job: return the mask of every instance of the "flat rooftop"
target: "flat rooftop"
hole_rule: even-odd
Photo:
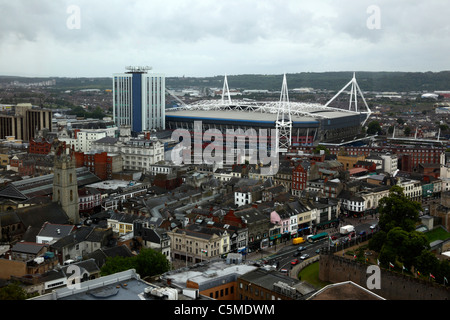
[[[223,261],[219,261],[211,263],[205,262],[187,268],[183,268],[169,272],[164,275],[164,278],[169,279],[180,288],[185,288],[188,280],[197,283],[201,291],[207,289],[209,283],[214,283],[219,279],[233,275],[239,276],[258,269],[257,266],[242,264],[228,264]]]
[[[64,287],[54,290],[51,292],[28,300],[59,300],[78,301],[111,300],[118,301],[161,300],[159,296],[145,294],[145,289],[150,287],[153,288],[158,288],[164,291],[166,289],[179,292],[176,300],[191,300],[193,299],[183,294],[176,289],[154,285],[148,283],[140,279],[140,277],[133,268],[122,272],[79,283],[77,288],[72,288]]]
[[[115,190],[119,188],[126,188],[131,186],[130,181],[118,180],[109,180],[105,181],[102,181],[95,183],[87,185],[86,187],[89,187],[97,189],[111,190]],[[141,183],[133,181],[133,186],[140,185]]]

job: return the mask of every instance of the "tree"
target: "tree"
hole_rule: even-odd
[[[329,155],[330,153],[329,149],[322,145],[318,145],[314,150],[313,153],[315,154],[319,154],[321,150],[323,150],[327,156],[328,155]]]
[[[385,232],[381,230],[377,232],[373,235],[373,236],[369,241],[369,249],[378,252],[380,252],[386,240],[387,236],[386,232]]]
[[[424,234],[414,230],[414,231],[409,232],[403,243],[401,247],[400,245],[398,250],[400,258],[404,265],[408,267],[409,270],[412,265],[416,264],[417,257],[421,255],[422,251],[429,249],[429,244],[428,240]]]
[[[382,134],[382,130],[380,125],[379,122],[374,120],[375,121],[371,121],[368,125],[367,134]]]
[[[101,269],[101,275],[103,276],[131,269],[135,269],[138,274],[143,277],[158,275],[170,270],[170,264],[166,257],[161,253],[153,249],[143,248],[137,256],[129,257],[124,257],[118,256],[111,258],[107,258],[105,265]]]
[[[148,248],[143,248],[137,256],[134,262],[134,265],[137,273],[142,277],[152,276],[164,273],[170,270],[170,265],[165,255],[155,250]]]
[[[72,108],[72,110],[68,112],[68,114],[75,115],[78,117],[85,117],[86,113],[86,112],[83,107],[79,106],[75,106],[77,107]]]
[[[384,265],[388,265],[390,263],[395,263],[395,262],[397,259],[397,254],[395,248],[394,248],[391,246],[387,245],[383,245],[381,250],[380,251],[379,258],[380,262]]]
[[[100,107],[97,106],[92,112],[88,114],[89,117],[97,119],[101,119],[106,116],[105,115],[103,111]]]
[[[4,287],[0,288],[0,300],[25,300],[29,298],[29,296],[25,290],[16,283],[11,283]]]
[[[102,266],[101,271],[101,276],[104,276],[131,269],[133,269],[134,268],[133,257],[128,257],[116,256],[114,257],[108,257],[106,260],[105,264]]]
[[[410,200],[404,195],[403,190],[400,186],[393,186],[389,192],[389,196],[382,198],[379,203],[379,211],[380,215],[379,220],[379,228],[387,233],[394,227],[399,227],[408,232],[413,231],[415,227],[415,223],[419,220],[419,213],[422,208],[420,203]]]
[[[427,250],[429,247],[427,238],[423,234],[416,231],[412,231],[408,232],[399,227],[393,227],[388,233],[385,241],[380,251],[380,260],[384,263],[399,261],[408,269],[410,269],[412,265],[416,264],[417,257],[421,255],[423,250]]]
[[[415,267],[415,269],[419,271],[423,274],[436,273],[439,269],[439,265],[440,265],[439,261],[436,257],[435,254],[430,251],[426,250],[423,250],[420,255],[416,258]]]

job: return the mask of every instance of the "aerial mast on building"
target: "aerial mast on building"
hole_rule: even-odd
[[[125,69],[129,71],[131,73],[147,73],[147,71],[152,70],[152,67],[148,66],[126,66]]]
[[[286,78],[286,74],[284,74],[283,81],[280,98],[277,116],[276,126],[278,137],[277,135],[277,140],[279,152],[286,152],[291,144],[292,124],[290,103],[289,102],[287,83]]]

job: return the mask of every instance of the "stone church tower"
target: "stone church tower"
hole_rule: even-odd
[[[53,172],[54,172],[53,187],[53,202],[59,203],[73,224],[77,224],[80,220],[79,213],[78,188],[77,181],[75,156],[70,148],[66,148],[61,145],[57,147],[55,152]]]

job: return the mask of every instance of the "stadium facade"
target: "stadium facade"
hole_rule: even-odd
[[[278,129],[277,125],[282,117],[289,123],[289,146],[311,146],[323,142],[350,140],[361,133],[361,127],[367,120],[371,112],[356,81],[355,77],[325,105],[315,103],[289,102],[288,97],[282,94],[280,101],[261,102],[244,100],[238,100],[232,101],[229,94],[226,76],[221,100],[207,100],[175,108],[166,109],[166,130],[186,129],[194,132],[194,122],[201,122],[203,133],[209,129],[216,129],[225,134],[227,130],[248,129],[255,129],[258,133],[260,129],[267,129],[268,134],[273,129]],[[350,86],[351,90],[346,92],[350,95],[349,109],[335,108],[329,105]],[[357,97],[358,91],[363,101],[363,107],[358,109],[358,101]],[[285,87],[285,76],[283,84]]]

